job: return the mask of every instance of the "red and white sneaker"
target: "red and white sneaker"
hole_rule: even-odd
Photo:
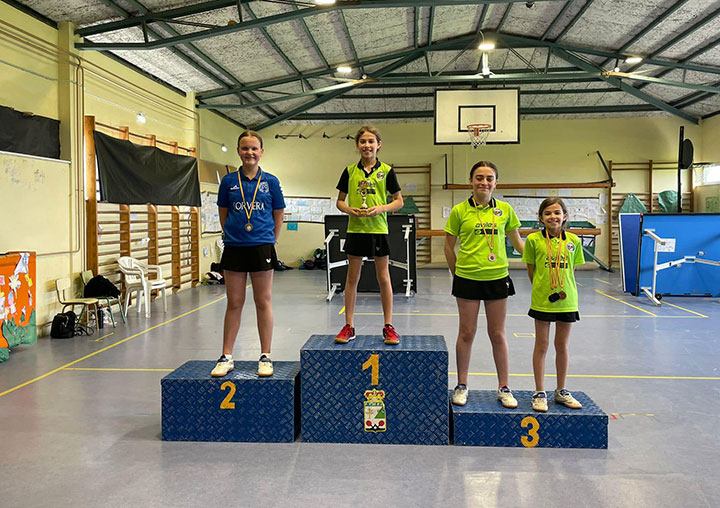
[[[398,345],[400,337],[398,333],[397,333],[392,325],[385,325],[382,332],[385,344],[390,345]]]
[[[334,342],[340,344],[345,344],[354,339],[355,339],[355,329],[350,324],[346,324],[339,333],[335,336]]]

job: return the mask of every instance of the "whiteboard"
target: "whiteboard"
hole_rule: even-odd
[[[594,224],[603,224],[607,222],[607,211],[601,204],[599,198],[576,198],[564,197],[562,198],[568,209],[569,217],[569,221],[588,221]],[[546,197],[499,196],[495,196],[499,199],[508,203],[512,206],[516,214],[521,221],[525,221],[538,220],[538,214],[539,206]]]
[[[0,252],[23,250],[44,253],[70,250],[79,244],[76,217],[72,205],[76,195],[71,183],[72,177],[70,163],[65,161],[4,152],[0,152],[0,197],[3,213],[0,222]],[[73,228],[71,237],[71,223]]]
[[[324,219],[325,215],[337,215],[341,213],[336,206],[336,198],[286,196],[284,197],[286,205],[284,212],[284,222],[299,222],[324,223]]]

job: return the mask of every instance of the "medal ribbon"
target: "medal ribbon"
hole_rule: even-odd
[[[491,254],[493,254],[494,248],[494,242],[495,238],[492,233],[496,230],[496,217],[493,210],[492,228],[489,236],[484,227],[484,223],[481,219],[479,213],[478,206],[475,200],[474,196],[472,197],[476,212],[476,215],[480,224],[487,243],[490,250]],[[492,205],[492,197],[490,203]]]
[[[558,248],[555,257],[555,264],[553,267],[552,250],[549,233],[546,228],[545,233],[547,255],[550,271],[550,281],[551,291],[564,286],[565,270],[561,269],[564,259],[563,255],[564,251],[564,246],[565,244],[562,239],[562,230],[558,239]]]
[[[243,187],[240,174],[240,170],[238,170],[238,179],[242,197],[243,199],[243,208],[248,220],[249,225],[251,221],[251,216],[254,209],[254,205],[259,187],[260,182],[262,175],[261,169],[259,171],[260,173],[258,177],[258,182],[257,182],[249,212],[244,205],[246,202],[244,195]]]

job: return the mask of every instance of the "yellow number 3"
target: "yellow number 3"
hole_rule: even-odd
[[[235,404],[232,399],[236,392],[236,388],[235,384],[229,381],[225,381],[221,386],[221,391],[229,390],[223,401],[222,401],[220,405],[220,409],[235,409]]]
[[[533,416],[528,416],[523,419],[521,423],[521,427],[526,428],[529,426],[531,427],[528,431],[529,439],[528,436],[521,436],[521,442],[523,446],[528,448],[535,447],[539,442],[539,436],[538,432],[539,428],[539,424],[537,420]]]

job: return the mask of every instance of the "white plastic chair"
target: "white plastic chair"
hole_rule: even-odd
[[[158,265],[148,265],[134,258],[127,256],[118,257],[118,264],[125,280],[125,287],[126,291],[125,302],[125,314],[126,316],[132,291],[136,292],[137,304],[137,313],[140,314],[144,298],[145,310],[145,316],[149,318],[151,313],[150,306],[150,295],[152,290],[158,290],[162,292],[163,306],[164,312],[167,312],[166,290],[167,284],[162,275],[162,268]],[[154,272],[157,278],[152,279],[148,277]]]

